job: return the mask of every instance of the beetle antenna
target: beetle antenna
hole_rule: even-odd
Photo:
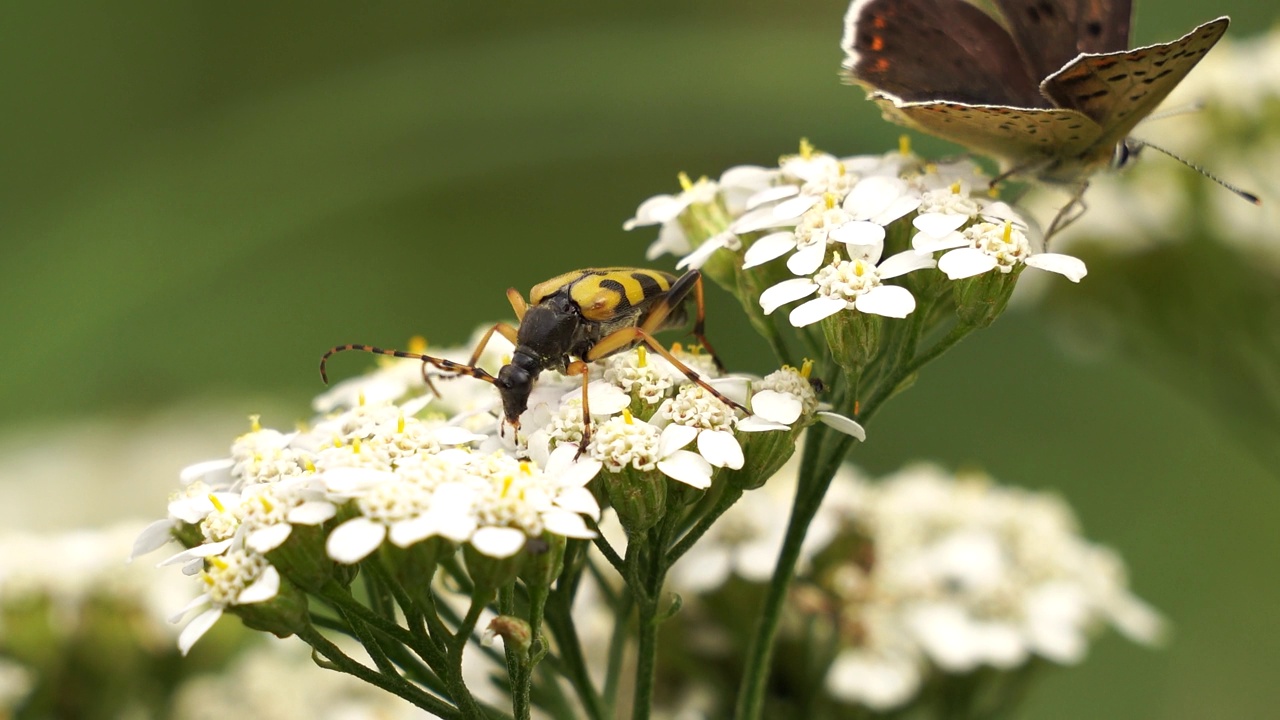
[[[1254,205],[1261,205],[1261,199],[1256,195],[1221,179],[1202,167],[1166,149],[1144,140],[1133,138],[1127,138],[1126,143],[1131,145],[1134,153],[1144,147],[1149,147],[1161,153],[1166,155],[1188,167]]]

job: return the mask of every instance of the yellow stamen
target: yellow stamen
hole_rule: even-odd
[[[313,473],[316,472],[316,468],[313,462],[309,459],[305,461],[304,467],[305,471]]]
[[[359,454],[361,451],[361,442],[360,438],[354,438],[352,445],[352,452],[355,454]]]
[[[334,447],[341,447],[343,444],[341,437],[335,434],[332,441]]]
[[[838,177],[844,177],[847,173],[847,168],[842,164],[844,163],[839,163],[838,168]]]
[[[672,353],[681,353],[685,351],[681,343],[677,341],[673,343],[671,349]]]
[[[644,346],[642,345],[636,347],[637,353],[637,367],[642,368],[647,367],[647,352]]]
[[[924,170],[926,174],[937,174],[937,167],[936,163],[929,162],[925,164]]]
[[[799,155],[804,159],[810,159],[815,151],[815,147],[810,142],[807,138],[800,138]]]
[[[397,433],[402,434],[405,432],[406,422],[403,412],[401,412],[398,417],[397,428]]]
[[[859,277],[863,276],[865,272],[866,266],[863,260],[859,259],[854,261],[854,270],[855,274]]]
[[[263,460],[263,455],[259,452],[255,452],[253,456],[253,461],[256,463],[261,463]]]
[[[358,392],[358,406],[363,407],[366,403],[366,399],[363,391]]]
[[[512,360],[511,356],[509,355],[503,355],[501,364],[505,365],[509,365]]]
[[[215,582],[211,575],[206,572],[202,570],[200,573],[200,577],[204,582],[207,586],[214,586]]]
[[[961,185],[960,181],[955,181],[950,187],[951,193],[957,195],[961,193]]]
[[[1003,230],[1002,237],[1003,242],[1007,244],[1011,243],[1012,230],[1013,228],[1012,223],[1007,221],[1004,226]]]
[[[274,505],[263,495],[257,495],[256,497],[261,505],[265,511],[269,513],[274,509]]]
[[[634,419],[632,414],[628,408],[624,408],[623,413],[624,424],[630,425],[634,424]]]
[[[824,193],[824,202],[826,209],[830,210],[834,208],[837,203],[837,199],[834,194],[830,193]]]
[[[689,191],[693,189],[694,185],[687,173],[681,171],[678,175],[678,181],[683,191]]]
[[[251,424],[251,432],[257,432],[261,431],[260,418],[260,414],[253,414],[249,416]]]
[[[514,482],[514,476],[508,475],[503,478],[502,489],[500,493],[501,498],[505,499]]]
[[[407,346],[408,351],[417,354],[422,354],[426,352],[428,346],[425,337],[418,335],[410,337]]]
[[[520,462],[520,468],[521,474],[528,476],[532,475],[532,467],[530,462],[526,460]]]
[[[225,570],[229,568],[229,564],[222,558],[217,556],[211,556],[208,560],[211,565],[221,570]]]
[[[911,154],[911,145],[910,136],[906,134],[899,135],[899,154],[905,156]]]
[[[813,365],[813,360],[806,358],[803,361],[802,366],[799,372],[802,378],[807,379],[811,376]]]
[[[210,493],[208,496],[209,501],[214,507],[217,512],[225,512],[226,508],[214,494]]]

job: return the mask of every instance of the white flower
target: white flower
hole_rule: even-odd
[[[650,361],[649,354],[645,346],[638,346],[634,352],[622,353],[607,359],[607,368],[605,372],[605,380],[617,386],[624,392],[632,394],[647,404],[655,405],[662,401],[679,379],[672,374],[673,368],[661,357],[656,358],[669,368],[666,373],[657,363]]]
[[[1088,273],[1084,263],[1071,256],[1055,253],[1033,253],[1025,233],[1010,220],[1002,223],[980,222],[955,235],[949,243],[953,247],[938,260],[937,267],[953,280],[971,277],[996,269],[1007,274],[1019,263],[1060,274],[1077,283]],[[946,245],[935,245],[931,249],[945,249]]]
[[[681,387],[676,396],[664,402],[654,419],[662,423],[660,456],[666,457],[696,441],[698,451],[712,466],[740,469],[744,462],[742,448],[732,432],[738,420],[732,409],[701,386],[691,383]]]
[[[738,430],[746,432],[787,429],[802,418],[815,417],[821,422],[839,431],[865,442],[865,430],[855,421],[831,411],[819,403],[816,393],[807,376],[812,364],[808,360],[800,371],[787,365],[753,384],[750,407],[753,414],[736,422]]]
[[[274,598],[279,591],[280,579],[279,572],[260,555],[239,550],[233,550],[224,556],[210,558],[208,569],[201,574],[207,587],[206,593],[197,598],[172,619],[177,622],[190,611],[199,607],[208,606],[206,610],[193,618],[185,627],[178,638],[178,647],[184,656],[199,638],[203,636],[220,618],[227,607],[263,602]]]
[[[782,305],[817,293],[818,297],[804,303],[790,312],[789,321],[797,327],[807,326],[844,310],[849,310],[900,318],[908,315],[915,309],[915,299],[905,287],[882,284],[882,281],[916,270],[936,266],[932,258],[911,250],[896,254],[877,265],[883,247],[882,243],[852,260],[843,260],[838,255],[812,278],[800,278],[784,281],[764,291],[759,301],[767,315]]]
[[[699,489],[710,487],[713,468],[703,456],[662,441],[662,432],[658,427],[633,417],[629,411],[624,411],[622,415],[612,418],[598,426],[590,448],[593,455],[609,472],[618,473],[629,467],[642,472],[659,471],[673,479]]]

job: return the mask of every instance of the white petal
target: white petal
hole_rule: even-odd
[[[194,558],[206,558],[224,553],[232,545],[232,539],[198,545],[184,550],[157,563],[156,567],[164,567],[188,562]]]
[[[956,213],[944,213],[933,212],[929,213],[922,213],[911,221],[915,228],[929,236],[939,238],[956,231],[969,220],[969,216]]]
[[[213,473],[226,474],[221,472],[228,470],[233,466],[234,462],[231,458],[225,458],[197,463],[184,468],[180,473],[179,480],[184,486]]]
[[[773,217],[778,220],[794,220],[799,218],[821,199],[811,195],[800,195],[778,203],[773,209]]]
[[[873,222],[886,226],[917,209],[921,203],[920,197],[916,195],[904,195],[896,198],[882,211],[869,219]]]
[[[785,431],[791,428],[787,425],[771,421],[755,415],[751,415],[739,421],[736,426],[736,430],[744,432]]]
[[[285,542],[291,533],[293,527],[287,523],[277,523],[258,529],[248,534],[245,539],[245,543],[248,547],[256,552],[264,554],[278,547]]]
[[[486,439],[487,435],[477,434],[463,427],[451,426],[446,426],[435,429],[431,434],[439,444],[445,446],[452,446],[466,444],[475,441],[480,441]]]
[[[519,552],[524,546],[527,540],[525,533],[518,529],[505,527],[484,527],[475,531],[470,540],[471,544],[477,551],[494,558],[507,558]]]
[[[899,179],[881,176],[866,177],[856,183],[844,200],[843,208],[856,219],[868,220],[889,208],[892,202],[905,192],[907,184]]]
[[[700,454],[712,465],[718,467],[728,467],[732,469],[742,469],[744,462],[744,456],[740,445],[732,432],[724,430],[704,430],[698,433],[697,446]]]
[[[590,382],[587,387],[589,408],[592,415],[613,415],[619,413],[625,408],[629,407],[631,400],[630,396],[615,385],[602,380],[598,380]],[[580,390],[568,394],[566,397],[581,397]]]
[[[937,263],[929,253],[907,250],[894,255],[884,260],[877,268],[877,273],[882,280],[900,276],[916,270],[936,267]]]
[[[308,525],[318,525],[334,517],[336,513],[336,506],[332,503],[325,501],[308,501],[292,509],[287,513],[286,518],[289,523]]]
[[[904,318],[916,308],[916,302],[913,295],[905,287],[881,285],[857,297],[855,301],[856,308],[861,312],[896,318]]]
[[[782,185],[769,188],[761,191],[751,196],[746,202],[745,210],[752,210],[762,205],[795,196],[799,193],[799,187],[794,185]]]
[[[685,255],[691,250],[691,246],[683,230],[677,222],[667,222],[660,227],[658,237],[649,246],[646,250],[646,256],[647,260],[653,260],[665,253],[676,255]]]
[[[878,224],[863,220],[848,222],[833,230],[828,236],[832,240],[856,248],[864,246],[882,246],[886,235],[884,227]],[[875,262],[860,254],[855,254],[855,249],[850,249],[851,259],[859,257]],[[875,252],[876,258],[877,260],[880,252]]]
[[[818,270],[826,259],[827,247],[826,242],[807,245],[800,248],[787,259],[787,267],[794,275],[811,275]]]
[[[667,194],[650,197],[637,208],[635,216],[624,223],[623,228],[628,231],[636,227],[667,222],[677,216],[688,205],[680,197]]]
[[[998,263],[994,257],[976,248],[959,248],[947,252],[938,261],[938,268],[953,280],[962,279],[975,276],[994,269]]]
[[[729,226],[729,231],[739,235],[755,232],[765,229],[792,226],[796,225],[794,220],[780,219],[775,216],[771,206],[763,206],[750,211],[741,216]]]
[[[759,301],[765,314],[770,314],[780,306],[810,295],[817,290],[817,285],[807,278],[796,278],[783,281],[764,290],[761,294]]]
[[[366,468],[350,467],[336,467],[324,471],[321,476],[325,488],[328,492],[341,496],[353,496],[361,494],[377,483],[397,481],[399,477],[391,472]]]
[[[853,420],[838,414],[826,411],[819,411],[816,415],[821,422],[845,434],[865,442],[866,437],[865,430],[860,424]]]
[[[753,414],[762,418],[789,426],[799,418],[803,410],[803,405],[800,399],[791,393],[784,393],[772,390],[764,390],[754,394],[751,399],[751,409]]]
[[[792,310],[789,316],[790,323],[796,327],[802,327],[812,324],[846,309],[848,303],[839,299],[826,296],[822,296],[808,301]]]
[[[555,503],[560,508],[585,515],[598,521],[601,513],[599,505],[593,494],[584,487],[566,489],[557,495]]]
[[[698,434],[698,429],[690,426],[675,423],[671,423],[662,429],[659,447],[659,457],[666,457],[686,446],[693,441]]]
[[[736,238],[734,234],[725,232],[709,238],[678,262],[677,269],[694,268],[701,268],[714,252],[723,248],[730,244],[730,240]]]
[[[758,165],[739,165],[731,167],[723,172],[718,180],[721,187],[741,188],[762,187],[768,184],[776,171]]]
[[[913,235],[912,248],[917,251],[930,253],[942,250],[947,250],[968,245],[969,241],[959,232],[953,232],[943,236],[935,237],[921,232]]]
[[[406,548],[434,534],[436,527],[432,517],[421,515],[409,519],[392,523],[388,531],[388,539],[397,547]]]
[[[242,591],[236,598],[236,604],[252,604],[269,600],[275,597],[278,593],[281,580],[278,570],[273,566],[267,566],[258,579]]]
[[[1026,265],[1044,270],[1061,274],[1073,282],[1079,282],[1087,273],[1087,269],[1083,261],[1069,255],[1054,253],[1041,253],[1028,257],[1025,261]]]
[[[585,455],[576,459],[579,447],[575,444],[570,443],[561,445],[551,454],[544,470],[547,474],[556,478],[556,482],[562,486],[580,488],[584,486],[598,474],[602,466],[600,461],[589,456]]]
[[[364,517],[356,517],[335,528],[328,538],[326,544],[326,549],[328,556],[339,563],[350,564],[358,562],[367,556],[380,545],[386,535],[386,526]]]
[[[207,605],[210,601],[210,596],[206,593],[198,596],[192,599],[180,610],[170,615],[166,618],[169,623],[175,624],[181,621],[184,616],[193,609]]]
[[[794,232],[789,231],[782,231],[769,234],[758,239],[745,251],[742,268],[747,269],[758,266],[783,255],[792,250],[796,244]]]
[[[222,608],[211,608],[193,619],[182,631],[177,641],[179,650],[183,656],[187,655],[192,646],[216,623],[223,613]]]
[[[541,514],[544,526],[547,530],[555,534],[571,538],[590,539],[596,537],[596,533],[587,526],[581,515],[570,511],[554,509]]]
[[[711,483],[712,467],[700,454],[686,450],[679,450],[657,464],[658,469],[671,478],[699,489],[706,489]]]
[[[149,524],[138,536],[134,541],[129,559],[130,563],[134,558],[154,551],[174,539],[171,532],[174,525],[171,519],[162,519]]]
[[[435,526],[431,529],[432,534],[441,536],[454,542],[465,542],[470,539],[477,530],[478,523],[474,515],[469,512],[464,514],[456,514],[432,513],[432,519]]]

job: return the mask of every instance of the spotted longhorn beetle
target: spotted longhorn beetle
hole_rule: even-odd
[[[533,286],[528,303],[514,287],[506,292],[519,323],[518,328],[499,322],[485,332],[467,364],[422,354],[358,344],[336,345],[320,358],[320,375],[327,385],[326,361],[337,352],[355,350],[417,360],[453,374],[469,376],[493,384],[501,395],[506,423],[518,432],[519,420],[527,406],[534,382],[543,370],[552,369],[571,376],[582,376],[583,437],[580,448],[586,449],[590,436],[590,414],[588,404],[589,363],[644,343],[704,389],[729,406],[747,412],[745,407],[723,395],[653,338],[653,333],[685,325],[688,318],[686,304],[691,298],[697,303],[693,334],[722,371],[723,365],[704,336],[705,315],[701,272],[693,269],[678,277],[662,271],[638,268],[615,267],[574,270]],[[495,331],[516,345],[509,360],[495,376],[475,365]]]

